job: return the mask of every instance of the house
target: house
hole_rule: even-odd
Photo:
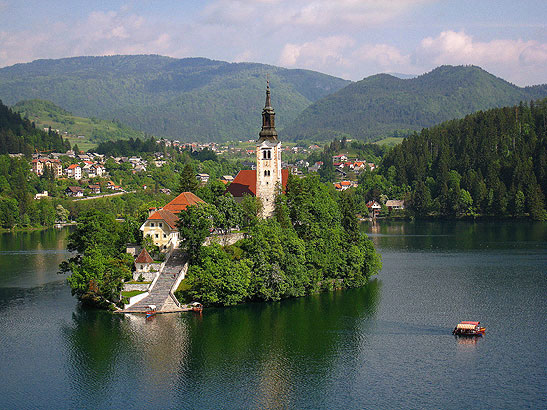
[[[394,210],[403,210],[404,208],[404,200],[387,200],[386,203],[386,207],[387,207],[389,211]]]
[[[57,178],[62,176],[62,166],[59,160],[57,159],[42,158],[32,159],[32,172],[36,173],[39,176],[43,175],[45,168],[49,168],[53,170],[53,175]]]
[[[91,192],[95,194],[101,194],[100,185],[96,184],[91,184],[87,186],[89,187],[88,188]]]
[[[81,167],[77,164],[73,164],[66,168],[66,170],[67,176],[76,180],[80,180],[82,177],[82,171]]]
[[[118,191],[122,191],[123,189],[122,190],[121,186],[116,185],[113,181],[107,181],[107,189],[115,190]]]
[[[83,188],[82,188],[78,186],[70,186],[66,188],[65,192],[67,196],[76,197],[82,197],[84,196],[83,192]]]
[[[145,278],[145,280],[152,280],[154,275],[150,278],[145,274],[149,273],[154,265],[154,261],[151,257],[147,250],[143,248],[137,257],[134,262],[136,270],[134,274],[137,278],[142,274]]]
[[[88,176],[91,178],[95,177],[99,177],[103,175],[105,171],[104,170],[104,165],[94,164],[89,168],[88,172]]]
[[[357,183],[352,181],[342,181],[339,183],[334,184],[335,188],[336,189],[342,191],[346,190],[350,188],[358,186],[357,185]]]
[[[224,180],[228,182],[232,182],[234,181],[234,177],[230,175],[224,175],[223,177],[222,175],[222,180]]]
[[[204,173],[200,173],[196,175],[196,178],[201,182],[207,183],[210,177],[209,174]]]
[[[48,196],[48,191],[43,191],[43,193],[39,193],[35,194],[34,199],[39,200],[37,199],[47,198]]]
[[[368,208],[370,213],[372,213],[372,215],[374,218],[378,216],[381,210],[381,206],[378,202],[374,201],[368,201],[366,205]]]
[[[167,195],[171,194],[171,190],[167,188],[161,188],[159,191],[159,192],[165,194],[169,194]]]
[[[150,236],[155,244],[161,248],[166,249],[171,246],[178,247],[179,234],[177,224],[178,218],[177,214],[185,209],[189,206],[205,202],[191,192],[183,192],[163,207],[158,209],[152,207],[149,211],[149,216],[140,228],[144,236]]]
[[[333,156],[333,162],[340,162],[347,161],[347,159],[348,159],[346,155],[340,154],[341,155],[337,155]]]

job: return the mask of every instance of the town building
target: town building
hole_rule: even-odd
[[[82,171],[81,167],[77,164],[73,164],[66,168],[66,170],[67,176],[76,180],[80,180],[82,177]]]
[[[256,170],[244,170],[240,171],[232,183],[228,186],[227,190],[236,198],[242,199],[244,195],[252,195],[261,199],[262,205],[262,217],[265,218],[272,216],[275,206],[275,198],[278,192],[285,188],[289,174],[288,170],[283,170],[281,164],[281,146],[275,126],[275,113],[271,103],[269,80],[267,84],[265,107],[262,112],[262,128],[259,134],[255,149],[256,165]]]
[[[167,249],[171,247],[178,247],[179,235],[177,224],[178,218],[177,214],[185,209],[189,206],[205,202],[191,192],[183,192],[162,208],[153,208],[149,209],[149,216],[140,228],[144,236],[150,236],[156,246],[158,246],[162,249]]]
[[[49,168],[53,170],[53,174],[55,178],[62,177],[62,165],[58,159],[41,158],[37,158],[32,160],[32,171],[39,176],[43,176],[45,168]]]
[[[66,188],[65,192],[67,196],[76,197],[83,197],[84,195],[84,189],[78,186],[70,186]]]

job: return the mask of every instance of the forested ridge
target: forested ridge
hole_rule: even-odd
[[[78,57],[53,60],[39,60],[25,64],[18,64],[0,69],[0,98],[12,105],[22,100],[39,99],[51,101],[78,116],[98,118],[109,121],[116,120],[141,131],[185,141],[218,141],[247,139],[255,136],[260,126],[260,111],[264,104],[264,93],[266,78],[269,74],[272,91],[272,99],[278,114],[278,128],[286,124],[311,103],[347,85],[349,81],[308,70],[288,69],[263,64],[247,63],[231,63],[200,58],[177,59],[155,55],[119,55],[98,57]]]
[[[85,136],[87,140],[97,143],[111,140],[144,137],[144,133],[133,129],[115,120],[102,120],[94,117],[88,118],[76,116],[51,102],[50,101],[33,99],[35,100],[30,100],[20,101],[11,108],[22,115],[23,118],[27,118],[39,127],[44,128],[50,127],[67,133],[74,136]]]
[[[29,156],[34,150],[45,151],[56,151],[63,152],[70,149],[70,145],[61,138],[56,132],[39,130],[29,120],[21,118],[21,116],[5,105],[0,100],[0,154],[15,153],[22,153]]]
[[[543,220],[547,218],[545,207],[545,195],[547,188],[547,98],[529,104],[523,103],[515,106],[482,111],[467,116],[463,119],[449,121],[409,137],[387,154],[382,161],[381,174],[392,179],[399,186],[410,186],[412,190],[410,201],[412,209],[419,215],[437,214],[444,215],[478,214],[500,216],[529,214],[532,218]]]
[[[521,88],[507,82],[475,66],[441,66],[430,72],[412,79],[402,79],[386,74],[375,75],[351,84],[311,105],[283,130],[282,134],[297,140],[302,139],[320,141],[345,135],[349,138],[369,140],[374,140],[389,136],[406,135],[451,119],[462,118],[466,115],[481,110],[511,105],[524,101],[547,97],[547,85],[543,85]]]

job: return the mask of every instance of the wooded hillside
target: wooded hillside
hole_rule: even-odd
[[[402,79],[386,74],[378,74],[349,85],[311,105],[283,130],[283,135],[292,139],[327,140],[345,135],[349,138],[376,140],[385,137],[400,135],[408,135],[416,131],[481,110],[517,104],[521,101],[544,98],[547,96],[547,85],[521,88],[494,76],[478,67],[472,66],[441,66],[428,73],[412,79]]]
[[[382,165],[382,174],[391,178],[400,186],[408,185],[412,187],[411,207],[421,216],[435,211],[443,215],[452,215],[476,213],[496,216],[529,214],[533,219],[546,219],[545,198],[547,191],[547,98],[536,102],[474,113],[460,120],[449,121],[408,138],[384,157]]]

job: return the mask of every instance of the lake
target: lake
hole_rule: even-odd
[[[141,316],[124,316],[80,308],[61,275],[56,273],[58,263],[67,256],[65,249],[67,230],[0,234],[0,409],[343,409],[538,409],[547,407],[547,323],[546,319],[547,271],[547,223],[517,222],[385,222],[362,225],[383,256],[383,271],[365,287],[273,303],[256,303],[225,309],[206,309],[201,316],[191,313],[160,315],[148,321]],[[457,338],[450,333],[459,320],[479,320],[486,328],[486,336],[477,339]]]

